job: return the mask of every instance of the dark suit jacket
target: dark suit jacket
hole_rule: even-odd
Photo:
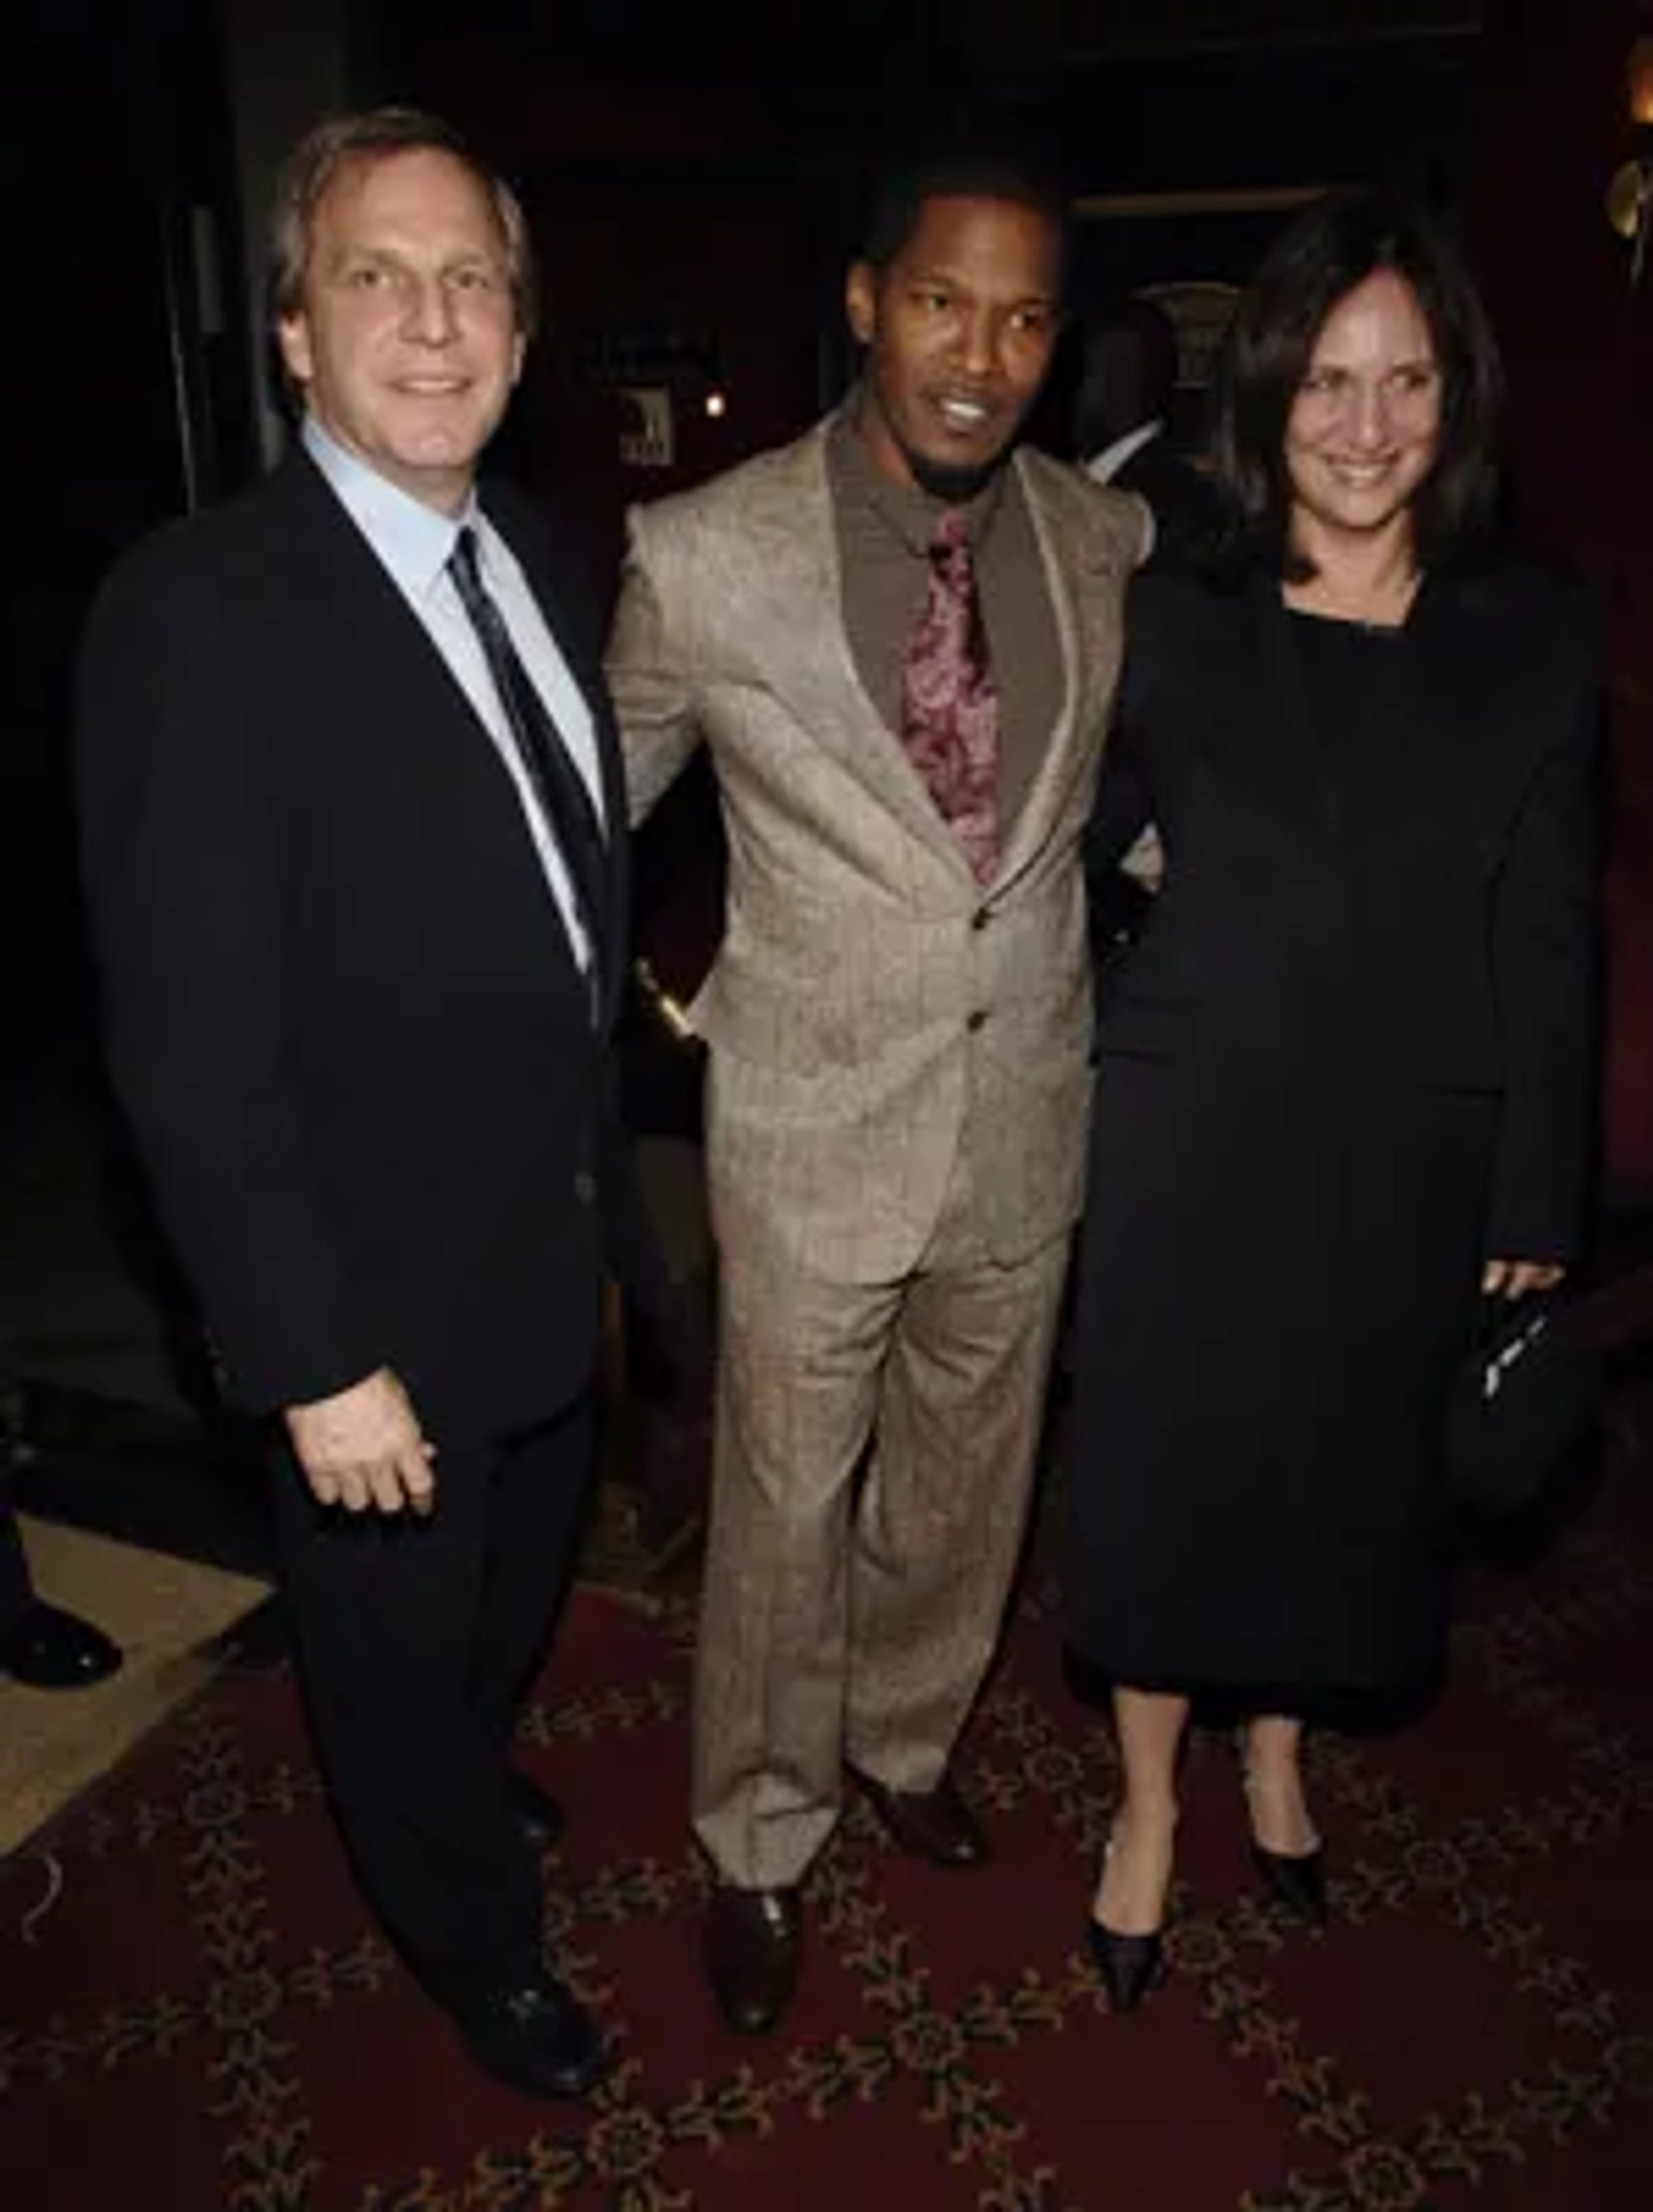
[[[1161,431],[1136,449],[1109,480],[1119,490],[1135,492],[1148,503],[1157,529],[1150,566],[1155,569],[1182,566],[1206,542],[1215,529],[1219,513],[1217,495],[1209,480],[1197,471]]]
[[[1229,592],[1173,573],[1142,578],[1133,595],[1118,736],[1109,749],[1087,861],[1102,880],[1146,821],[1155,821],[1166,849],[1165,878],[1150,917],[1105,994],[1099,1029],[1099,1086],[1116,1055],[1183,1063],[1178,1103],[1217,1141],[1226,1090],[1270,1069],[1280,1083],[1316,1084],[1327,1067],[1354,1078],[1391,1126],[1438,1097],[1477,1097],[1496,1108],[1484,1252],[1490,1257],[1565,1258],[1577,1242],[1591,1147],[1596,1050],[1594,798],[1600,698],[1594,609],[1584,592],[1529,566],[1427,584],[1408,629],[1339,731],[1316,728],[1277,584],[1265,579]]]
[[[589,1376],[598,1326],[603,1209],[623,1212],[619,1144],[607,1101],[606,1035],[594,1036],[585,994],[511,784],[461,690],[357,529],[307,457],[296,449],[272,477],[225,508],[174,526],[128,557],[103,590],[84,646],[78,745],[85,883],[103,976],[110,1065],[233,1392],[257,1408],[312,1400],[390,1364],[437,1428],[501,1430],[554,1411]],[[594,710],[610,831],[607,972],[622,971],[626,810],[610,716],[573,562],[542,520],[503,492],[484,493],[488,515],[511,543]]]

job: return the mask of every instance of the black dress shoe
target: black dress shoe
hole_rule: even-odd
[[[987,1863],[992,1856],[987,1837],[950,1774],[944,1774],[936,1787],[926,1794],[891,1790],[868,1775],[857,1773],[856,1779],[888,1834],[903,1851],[944,1868],[961,1871]]]
[[[796,1887],[767,1889],[721,1886],[714,1890],[707,1905],[703,1929],[703,1967],[725,2024],[736,2034],[758,2035],[771,2032],[783,2015],[796,1988],[802,1944],[802,1906]]]
[[[1087,1921],[1087,1945],[1113,2013],[1133,2013],[1166,1977],[1162,1934],[1158,1930],[1144,1935],[1125,1935],[1112,1930],[1093,1917]]]
[[[529,1775],[516,1768],[507,1769],[507,1789],[520,1831],[535,1854],[542,1856],[556,1848],[566,1827],[566,1815],[563,1806]]]
[[[0,1637],[0,1672],[29,1687],[42,1689],[86,1688],[115,1674],[123,1664],[121,1650],[101,1630],[76,1615],[39,1600],[33,1602]]]
[[[1251,1856],[1263,1885],[1272,1898],[1293,1916],[1315,1926],[1325,1926],[1328,1918],[1326,1888],[1324,1846],[1318,1844],[1309,1853],[1289,1855],[1272,1851],[1252,1838]]]
[[[500,1987],[455,2016],[460,2037],[473,2062],[492,2077],[527,2095],[544,2098],[578,2098],[589,2093],[606,2071],[606,2054],[593,2022],[567,1990],[553,1977],[541,1970],[526,1977],[521,1984]]]

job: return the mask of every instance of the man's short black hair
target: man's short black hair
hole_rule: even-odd
[[[1069,209],[1068,195],[1056,179],[1033,164],[1000,153],[954,152],[935,155],[889,174],[876,193],[864,239],[861,257],[881,274],[900,255],[915,232],[926,203],[935,199],[953,198],[1004,201],[1029,209],[1047,220],[1056,237],[1063,272],[1069,265]]]

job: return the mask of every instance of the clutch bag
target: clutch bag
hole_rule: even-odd
[[[1601,1398],[1602,1364],[1599,1348],[1590,1341],[1578,1304],[1555,1292],[1531,1293],[1517,1300],[1483,1298],[1470,1352],[1455,1377],[1448,1412],[1447,1460],[1452,1487],[1459,1502],[1475,1512],[1494,1515],[1514,1513],[1532,1503],[1594,1433]]]

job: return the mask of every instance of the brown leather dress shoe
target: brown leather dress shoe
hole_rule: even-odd
[[[890,1790],[868,1775],[857,1774],[857,1780],[890,1837],[903,1851],[944,1868],[960,1870],[979,1867],[991,1859],[991,1849],[979,1822],[964,1800],[950,1775],[944,1774],[936,1787],[927,1794]]]
[[[758,2035],[771,2031],[783,2016],[796,1990],[801,1951],[802,1910],[797,1887],[768,1889],[721,1886],[714,1890],[707,1905],[703,1926],[703,1955],[706,1973],[725,2024],[736,2034]]]

